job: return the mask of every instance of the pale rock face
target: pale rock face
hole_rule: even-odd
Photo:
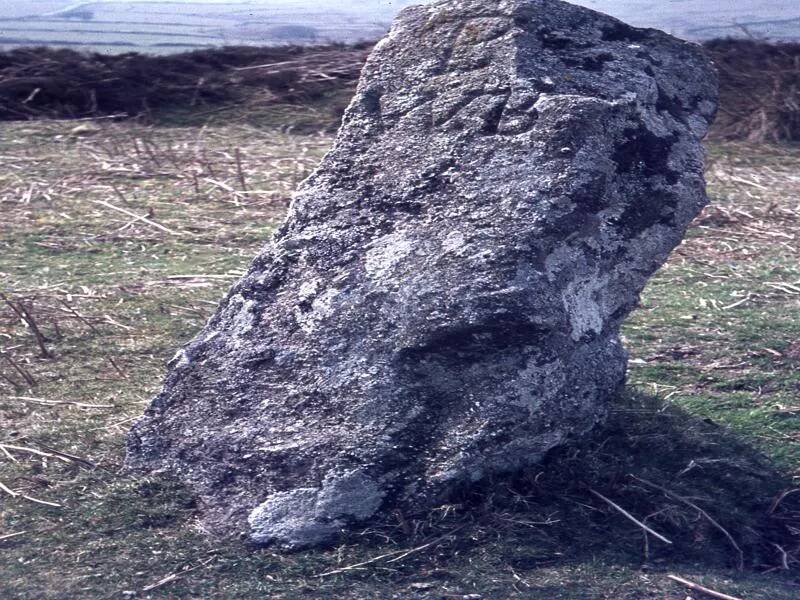
[[[134,470],[170,472],[197,491],[208,527],[221,532],[246,532],[254,541],[294,548],[331,543],[341,531],[393,509],[423,510],[446,500],[456,489],[492,474],[517,470],[536,463],[551,449],[589,430],[604,418],[607,402],[624,382],[626,359],[618,331],[646,282],[681,239],[687,226],[706,203],[701,143],[716,109],[716,74],[699,48],[656,31],[634,29],[608,17],[557,0],[451,0],[405,10],[371,56],[332,150],[299,191],[285,223],[200,334],[175,358],[163,389],[130,434],[127,463]]]

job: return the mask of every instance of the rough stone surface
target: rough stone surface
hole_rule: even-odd
[[[343,529],[394,508],[423,509],[445,500],[455,489],[493,474],[522,468],[603,420],[607,401],[625,380],[626,356],[617,334],[648,278],[664,261],[706,202],[701,141],[716,110],[716,77],[699,48],[654,30],[635,29],[609,17],[556,0],[452,0],[405,10],[371,56],[335,144],[317,172],[302,185],[285,223],[232,290],[202,332],[176,356],[162,391],[130,433],[128,463],[132,468],[173,473],[198,492],[207,525],[220,532],[247,532],[254,541],[296,548],[328,543]]]

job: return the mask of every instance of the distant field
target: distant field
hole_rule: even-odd
[[[114,0],[79,2],[64,0],[3,0],[0,4],[0,50],[32,45],[60,46],[109,53],[131,52],[165,53],[227,45],[274,45],[337,42],[351,43],[379,38],[385,33],[394,14],[405,5],[427,2],[423,0],[247,0],[228,2],[209,0],[163,1],[157,0]],[[688,39],[702,40],[721,37],[753,37],[777,40],[800,41],[800,2],[792,0],[676,0],[657,2],[650,0],[571,0],[576,3],[613,15],[637,26],[655,27]]]
[[[404,6],[427,0],[247,0],[228,2],[209,0],[162,1],[158,0],[114,0],[79,2],[64,0],[1,0],[0,5],[0,50],[19,46],[43,44],[111,53],[131,52],[164,53],[226,45],[280,45],[291,43],[355,42],[379,38],[385,33],[394,14]],[[721,37],[753,37],[800,41],[800,2],[793,0],[675,0],[665,2],[646,0],[571,0],[576,3],[613,15],[638,26],[655,27],[686,38],[700,40]]]
[[[388,27],[392,12],[378,8],[366,10],[363,6],[344,5],[330,0],[321,0],[313,3],[297,1],[215,3],[211,2],[159,2],[155,1],[70,3],[52,0],[23,0],[12,7],[0,6],[0,50],[25,45],[45,45],[84,48],[88,50],[106,49],[112,52],[142,51],[153,52],[230,45],[280,45],[288,43],[354,42],[381,37]]]
[[[778,40],[800,40],[800,2],[795,0],[574,0],[568,1],[616,16],[636,26],[658,28],[687,39],[703,40],[720,37],[754,37]]]
[[[40,15],[52,11],[63,9],[76,3],[66,0],[5,0],[0,7],[0,16],[2,20],[27,17],[33,15]]]

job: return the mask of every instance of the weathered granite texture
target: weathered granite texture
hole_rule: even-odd
[[[254,541],[297,548],[330,542],[343,529],[393,508],[424,509],[446,499],[459,486],[534,463],[550,450],[602,421],[608,400],[623,383],[627,363],[618,330],[646,282],[681,239],[687,226],[706,203],[701,143],[716,109],[716,77],[701,49],[657,31],[635,29],[609,17],[556,0],[451,0],[405,10],[371,57],[332,150],[300,190],[283,225],[200,334],[175,357],[163,390],[129,435],[129,467],[175,474],[197,491],[208,526],[223,532],[247,532]]]

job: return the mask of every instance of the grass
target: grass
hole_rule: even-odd
[[[203,533],[191,495],[169,480],[132,478],[121,470],[126,430],[158,388],[167,359],[197,331],[284,213],[293,188],[315,166],[330,143],[329,136],[268,128],[269,114],[260,121],[188,127],[182,114],[157,129],[135,124],[9,123],[0,132],[0,279],[5,296],[40,328],[50,357],[45,359],[32,331],[7,304],[0,308],[0,469],[0,480],[16,497],[0,490],[0,598],[391,598],[685,598],[688,592],[665,577],[671,572],[744,599],[791,599],[800,594],[796,571],[780,569],[784,551],[788,565],[796,568],[798,494],[780,495],[795,487],[800,459],[800,202],[797,195],[800,148],[721,145],[712,147],[709,175],[714,203],[695,224],[688,238],[650,285],[624,331],[632,357],[629,389],[613,408],[609,425],[579,446],[556,453],[539,469],[490,483],[427,515],[398,515],[347,538],[330,550],[283,555],[236,540],[217,540]],[[592,489],[628,509],[674,543],[667,546],[650,537],[592,493]],[[738,552],[717,528],[685,499],[702,508],[735,538],[747,568],[737,571]],[[672,497],[642,481],[665,487]]]
[[[709,171],[713,204],[695,224],[690,236],[644,292],[641,309],[630,319],[625,332],[633,351],[631,384],[660,394],[671,403],[734,428],[779,460],[784,468],[794,473],[800,463],[799,449],[800,379],[797,370],[800,359],[800,202],[796,172],[800,155],[796,148],[729,146],[713,147]]]

